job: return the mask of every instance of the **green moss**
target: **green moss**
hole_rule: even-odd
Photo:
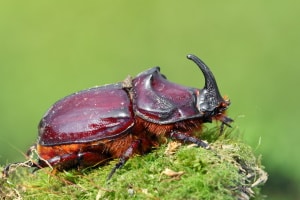
[[[262,199],[263,197],[260,193],[260,188],[265,182],[268,175],[264,172],[259,159],[255,157],[251,148],[239,140],[237,134],[226,134],[219,136],[217,129],[212,129],[201,136],[211,142],[211,150],[207,150],[200,148],[196,148],[190,145],[182,145],[174,150],[174,153],[166,154],[167,145],[164,145],[148,154],[144,156],[136,156],[128,161],[125,166],[116,172],[110,181],[106,182],[106,178],[112,168],[117,161],[113,161],[108,165],[90,170],[79,171],[73,170],[66,172],[52,174],[50,169],[43,169],[32,174],[26,169],[19,168],[11,174],[9,178],[1,178],[1,189],[0,194],[3,199],[14,199],[18,198],[31,199],[52,199],[56,198],[63,199],[149,199],[247,199]]]

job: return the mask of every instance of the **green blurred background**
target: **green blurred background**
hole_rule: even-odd
[[[300,2],[288,0],[284,1],[206,1],[187,0],[182,3],[171,1],[69,1],[0,1],[0,117],[0,164],[24,160],[24,154],[29,146],[35,142],[37,137],[37,124],[47,109],[57,100],[73,92],[93,86],[121,81],[129,74],[134,75],[146,69],[157,65],[161,66],[162,71],[170,80],[188,86],[203,87],[203,76],[194,64],[186,59],[186,54],[193,53],[202,58],[214,72],[222,94],[227,94],[233,102],[228,112],[235,120],[235,124],[243,134],[244,140],[254,148],[257,155],[262,154],[263,163],[270,176],[264,191],[271,199],[300,199],[300,177],[299,142],[300,138],[298,120],[299,77],[300,49]]]

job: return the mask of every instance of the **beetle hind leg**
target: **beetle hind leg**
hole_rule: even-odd
[[[60,171],[67,169],[76,168],[81,169],[92,166],[96,166],[107,159],[109,157],[105,155],[97,153],[98,152],[81,152],[79,153],[75,153],[67,154],[56,156],[48,160],[44,160],[40,159],[39,161],[39,165],[41,168],[46,167],[52,167]]]
[[[94,167],[99,165],[103,163],[109,159],[110,159],[110,156],[106,154],[101,153],[100,155],[98,152],[83,152],[78,154],[78,167],[81,168]]]
[[[28,160],[24,162],[18,162],[9,164],[5,166],[2,172],[2,177],[6,178],[7,177],[8,177],[10,173],[16,169],[16,168],[21,167],[34,168],[33,172],[37,170],[38,168],[38,167],[35,163],[30,160]]]
[[[36,144],[34,144],[28,149],[26,153],[26,157],[29,159],[23,162],[19,162],[11,163],[5,166],[3,170],[2,171],[2,177],[8,177],[11,172],[15,170],[19,167],[34,168],[32,172],[34,172],[40,168],[37,163],[33,161],[34,159],[34,154],[36,151]]]

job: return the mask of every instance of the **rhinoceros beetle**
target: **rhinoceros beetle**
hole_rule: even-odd
[[[96,87],[74,93],[58,101],[49,109],[41,120],[38,127],[39,132],[38,139],[35,149],[39,158],[37,162],[29,162],[30,167],[38,169],[50,166],[58,170],[73,168],[83,168],[105,163],[109,160],[119,158],[119,161],[108,176],[108,180],[117,169],[123,166],[129,158],[136,154],[143,154],[162,143],[163,138],[171,138],[182,142],[193,143],[200,147],[209,148],[207,143],[195,137],[193,133],[201,130],[202,124],[216,120],[221,122],[221,130],[233,120],[225,115],[225,111],[231,103],[228,99],[223,99],[219,91],[214,76],[204,62],[194,55],[188,55],[187,58],[195,62],[202,72],[205,79],[205,84],[203,89],[187,87],[168,81],[164,75],[160,73],[160,67],[155,67],[138,74],[134,79],[128,78],[123,82]],[[4,170],[4,174],[8,174],[10,164]]]

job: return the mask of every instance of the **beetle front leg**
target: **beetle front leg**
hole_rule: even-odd
[[[223,116],[220,121],[222,122],[220,129],[220,133],[223,133],[224,129],[225,124],[227,127],[231,127],[230,123],[234,121],[234,120],[226,116]]]
[[[205,142],[197,138],[186,134],[181,132],[176,131],[172,131],[170,134],[170,137],[176,140],[182,141],[182,142],[186,143],[186,142],[195,144],[200,147],[207,149],[209,149],[209,145]]]
[[[134,141],[133,141],[129,148],[124,152],[122,156],[121,156],[119,161],[111,171],[107,178],[107,180],[109,180],[115,172],[115,171],[123,166],[124,166],[124,165],[131,156],[135,153],[138,148],[139,150],[139,148],[141,144],[141,140],[136,140]]]

